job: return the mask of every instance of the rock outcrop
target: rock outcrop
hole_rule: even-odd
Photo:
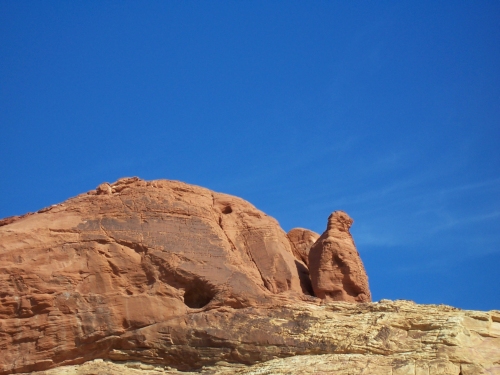
[[[163,180],[148,182],[135,178],[126,178],[111,184],[103,183],[95,190],[30,215],[3,220],[0,225],[0,372],[41,369],[70,361],[91,359],[107,355],[110,341],[132,330],[188,315],[194,309],[227,306],[237,308],[268,305],[277,299],[308,299],[311,289],[306,266],[295,258],[286,234],[276,221],[242,199],[179,182]]]
[[[326,230],[310,249],[309,256],[309,268],[314,294],[321,299],[328,301],[369,302],[371,298],[366,272],[349,230],[353,221],[345,212],[337,211],[330,215]]]
[[[293,252],[296,258],[304,263],[308,266],[309,264],[309,252],[314,243],[317,241],[320,235],[310,230],[302,228],[294,228],[287,233],[287,236],[291,244]]]
[[[131,332],[118,339],[106,360],[92,361],[80,366],[61,367],[42,373],[46,375],[95,374],[137,375],[180,374],[173,366],[179,368],[182,363],[186,368],[195,363],[201,367],[195,372],[187,370],[187,374],[262,375],[295,374],[350,375],[354,374],[379,375],[473,375],[500,374],[500,311],[483,312],[465,311],[442,305],[418,305],[410,301],[393,301],[383,300],[378,303],[355,304],[343,302],[333,302],[318,306],[304,303],[270,308],[223,308],[190,314],[187,318],[157,324]]]
[[[162,180],[147,182],[133,177],[111,184],[103,183],[95,190],[31,214],[0,220],[0,375],[38,371],[42,374],[116,374],[199,372],[207,374],[360,373],[427,374],[491,374],[498,370],[499,356],[500,313],[467,312],[444,306],[420,306],[407,302],[366,303],[370,297],[366,275],[348,230],[352,220],[344,213],[336,212],[330,217],[327,230],[313,245],[316,233],[297,228],[286,234],[276,221],[242,199],[179,182]]]

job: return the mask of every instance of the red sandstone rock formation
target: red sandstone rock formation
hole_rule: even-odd
[[[309,264],[309,253],[310,249],[320,236],[320,235],[310,230],[301,228],[294,228],[287,233],[287,236],[291,244],[295,257],[307,265]]]
[[[306,252],[310,234],[305,233],[298,242],[292,234],[293,251],[289,239],[275,220],[242,199],[179,182],[161,180],[148,182],[135,178],[125,178],[111,184],[103,183],[95,190],[32,214],[4,219],[0,223],[0,374],[39,370],[65,364],[79,363],[96,358],[110,358],[116,349],[143,353],[139,357],[147,359],[153,349],[176,341],[178,346],[163,350],[166,358],[183,357],[182,366],[186,367],[191,354],[198,359],[197,340],[201,347],[211,340],[189,336],[199,321],[208,318],[203,311],[218,309],[239,309],[254,306],[272,306],[304,300],[314,302],[307,267],[301,260]],[[349,258],[348,267],[342,267],[337,260],[329,266],[336,278],[339,270],[350,283],[332,283],[336,288],[347,287],[345,291],[336,290],[335,298],[362,302],[370,297],[361,263]],[[178,322],[191,341],[160,330],[171,326],[165,322]],[[351,241],[343,241],[346,232],[332,239],[339,245],[346,244],[345,252],[356,252]],[[319,297],[329,296],[324,281],[316,285]],[[317,246],[311,250],[311,265],[317,263],[313,253]],[[322,267],[319,277],[323,280],[326,271]],[[325,242],[325,233],[316,244]],[[155,326],[148,331],[138,330]],[[151,332],[149,336],[137,332]],[[201,359],[191,363],[204,363]],[[319,278],[315,272],[313,281]]]
[[[327,300],[366,301],[370,297],[366,275],[349,232],[352,221],[345,213],[336,212],[330,216],[327,230],[316,242],[317,234],[303,229],[293,229],[287,236],[274,220],[241,199],[174,181],[144,181],[132,178],[98,186],[96,190],[31,214],[0,220],[0,375],[40,370],[98,359],[114,360],[119,362],[92,361],[78,368],[60,367],[49,371],[52,375],[110,373],[117,374],[160,373],[176,374],[176,370],[160,368],[166,365],[182,370],[201,370],[205,374],[248,374],[253,373],[292,374],[314,373],[427,374],[473,375],[498,373],[500,360],[500,312],[463,311],[443,305],[419,306],[407,301],[354,304]],[[312,290],[305,260],[309,262],[315,293],[328,303],[306,294]],[[162,365],[157,368],[143,363]]]
[[[345,212],[337,211],[330,215],[326,230],[310,249],[309,256],[309,267],[314,295],[327,301],[367,302],[371,300],[367,276],[362,262],[357,251],[349,229],[353,221]]]

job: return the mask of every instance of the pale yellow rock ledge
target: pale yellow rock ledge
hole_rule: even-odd
[[[219,362],[212,366],[206,366],[195,372],[181,372],[168,367],[129,361],[117,362],[99,359],[79,365],[64,366],[45,371],[33,373],[39,375],[114,375],[193,374],[250,375],[299,374],[303,375],[324,374],[347,375],[367,374],[374,375],[500,375],[500,311],[483,312],[462,310],[443,305],[418,305],[410,301],[393,301],[383,300],[377,303],[354,304],[346,303],[331,303],[321,306],[307,305],[289,306],[281,308],[285,316],[299,316],[311,322],[301,332],[281,332],[303,342],[318,343],[335,343],[334,354],[306,354],[274,359],[249,366]],[[284,325],[284,321],[273,319],[268,322],[273,325]]]

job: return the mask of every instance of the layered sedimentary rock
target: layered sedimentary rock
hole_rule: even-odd
[[[410,301],[392,301],[384,300],[377,303],[354,304],[343,302],[333,302],[318,306],[302,303],[265,309],[259,308],[234,309],[229,307],[191,314],[187,319],[161,323],[140,329],[119,338],[106,361],[93,361],[81,366],[62,367],[43,373],[47,375],[78,374],[179,374],[175,368],[183,363],[185,369],[194,364],[201,367],[195,373],[207,374],[274,375],[282,374],[379,375],[465,375],[500,374],[500,311],[483,312],[465,311],[442,305],[418,305]]]
[[[314,244],[309,252],[309,268],[313,291],[316,296],[326,301],[336,301],[369,302],[371,298],[366,272],[349,230],[353,221],[345,212],[337,211],[330,215],[326,230]]]

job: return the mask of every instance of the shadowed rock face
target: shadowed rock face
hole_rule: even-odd
[[[371,297],[368,284],[368,279],[364,267],[349,230],[353,221],[345,212],[337,211],[330,215],[326,230],[310,249],[309,256],[309,268],[314,295],[326,301],[371,302]]]
[[[112,184],[104,183],[94,190],[32,214],[0,220],[0,374],[38,370],[100,358],[125,359],[152,355],[156,360],[186,368],[195,367],[204,363],[202,346],[212,345],[210,335],[190,336],[198,325],[210,326],[208,311],[275,307],[305,301],[313,305],[322,302],[313,296],[306,256],[315,233],[305,230],[292,230],[288,236],[275,220],[242,199],[179,182],[162,180],[146,182],[137,178],[124,178]],[[343,284],[347,289],[335,295],[347,301],[363,301],[362,292],[369,299],[367,288],[358,290],[361,269],[353,269],[353,260],[347,269],[333,263],[328,266],[336,279],[338,272],[355,272],[354,276],[345,276],[351,283],[333,283],[337,289]],[[230,344],[226,360],[246,361]],[[336,254],[355,251],[351,238]],[[252,324],[241,322],[252,338]],[[261,342],[267,341],[265,329],[258,333]],[[326,280],[327,269],[323,266],[319,279]],[[161,347],[165,358],[151,353]],[[318,296],[324,297],[329,290],[319,288]],[[124,358],[119,352],[136,354]],[[237,315],[241,321],[247,313]],[[269,358],[258,354],[254,358]]]

